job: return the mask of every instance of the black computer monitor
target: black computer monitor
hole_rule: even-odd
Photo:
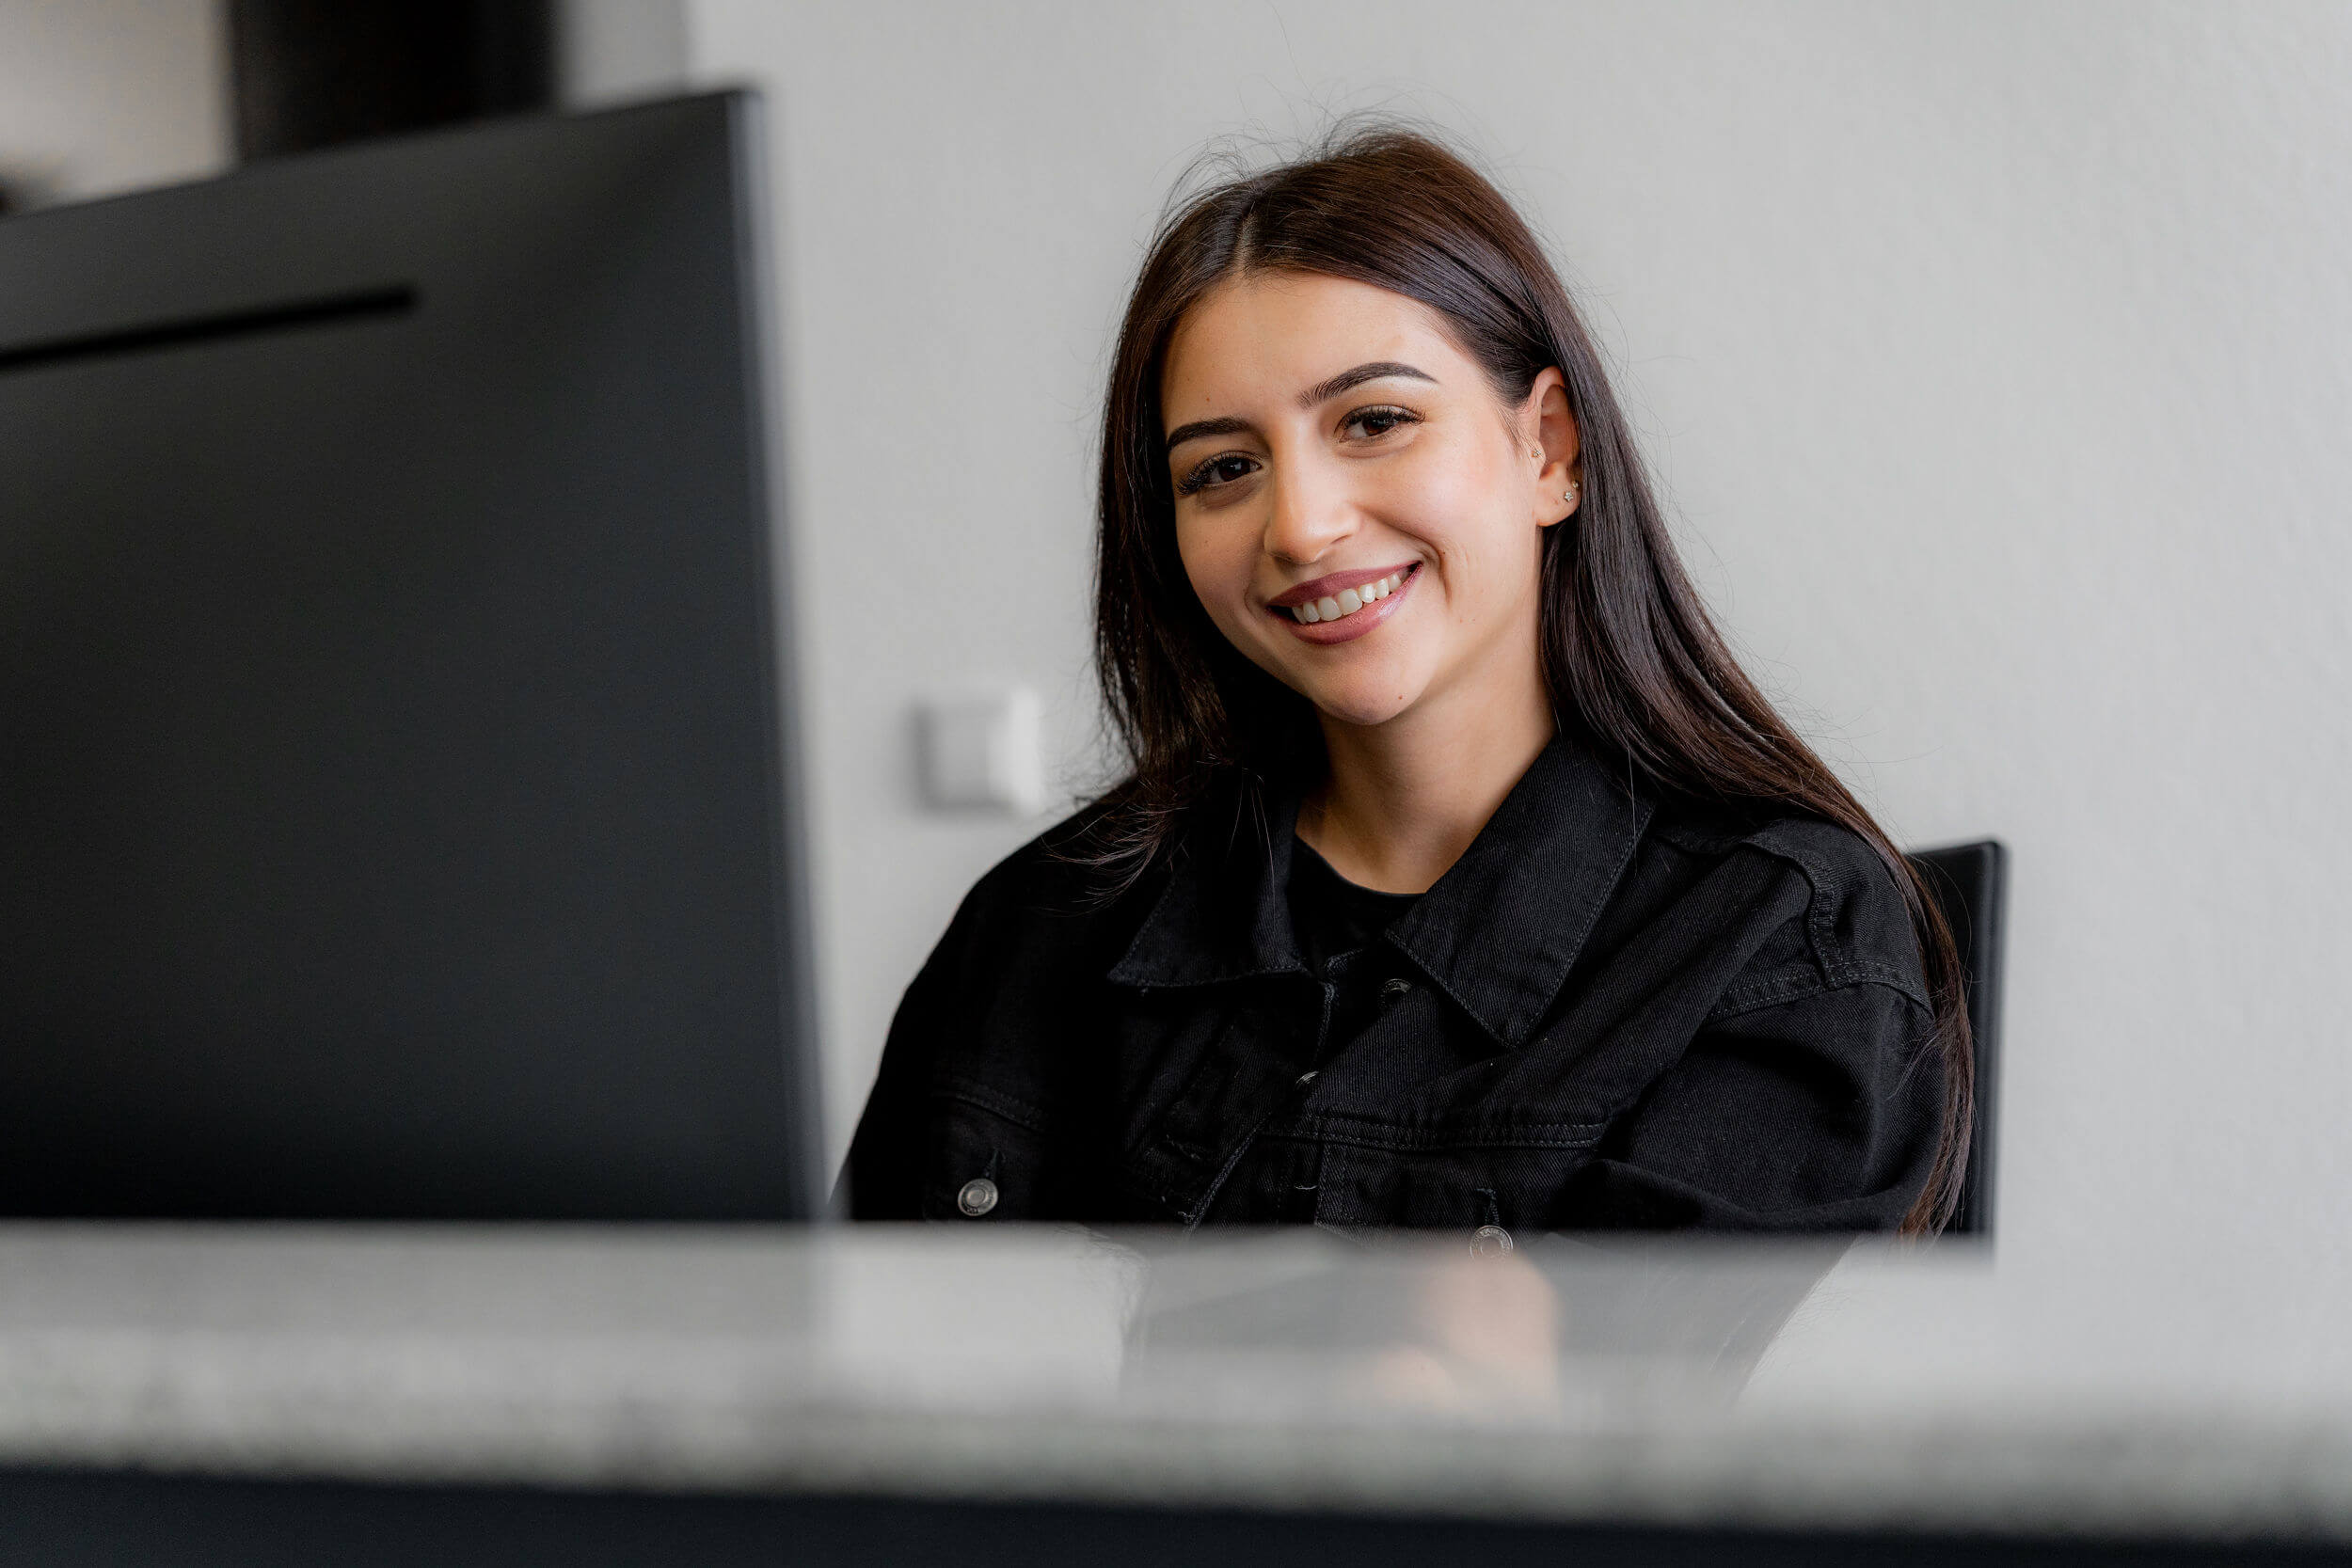
[[[780,561],[771,525],[758,103],[725,93],[583,116],[511,120],[262,163],[221,180],[0,220],[0,1213],[18,1215],[711,1220],[807,1218],[818,1206],[809,960]]]

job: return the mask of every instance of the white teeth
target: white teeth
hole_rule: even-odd
[[[1291,607],[1292,616],[1300,624],[1310,625],[1339,619],[1356,612],[1367,605],[1388,597],[1400,587],[1408,572],[1399,571],[1382,578],[1302,605]]]

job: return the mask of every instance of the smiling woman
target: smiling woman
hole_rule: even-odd
[[[1478,1250],[1508,1250],[1515,1230],[1611,1227],[1935,1231],[1950,1214],[1964,1163],[1971,1054],[1950,935],[1885,835],[1741,673],[1684,576],[1601,366],[1559,279],[1509,202],[1461,159],[1420,134],[1380,129],[1195,196],[1163,226],[1131,297],[1110,378],[1102,467],[1096,647],[1105,698],[1132,770],[1108,795],[1001,864],[977,886],[902,1004],[845,1177],[857,1216],[1461,1227]]]

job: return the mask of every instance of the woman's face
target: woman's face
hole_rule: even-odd
[[[1161,396],[1176,497],[1177,543],[1189,579],[1216,625],[1245,655],[1339,722],[1370,727],[1467,692],[1473,705],[1498,684],[1537,679],[1538,567],[1543,531],[1574,510],[1562,497],[1575,476],[1576,435],[1557,370],[1545,371],[1521,406],[1507,406],[1435,313],[1403,294],[1323,275],[1267,274],[1230,279],[1206,296],[1180,322],[1166,356]]]

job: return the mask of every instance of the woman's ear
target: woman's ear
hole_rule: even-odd
[[[1578,426],[1568,404],[1564,376],[1557,368],[1547,368],[1536,376],[1519,411],[1519,422],[1531,451],[1538,524],[1547,528],[1573,515],[1581,503],[1581,473]]]

